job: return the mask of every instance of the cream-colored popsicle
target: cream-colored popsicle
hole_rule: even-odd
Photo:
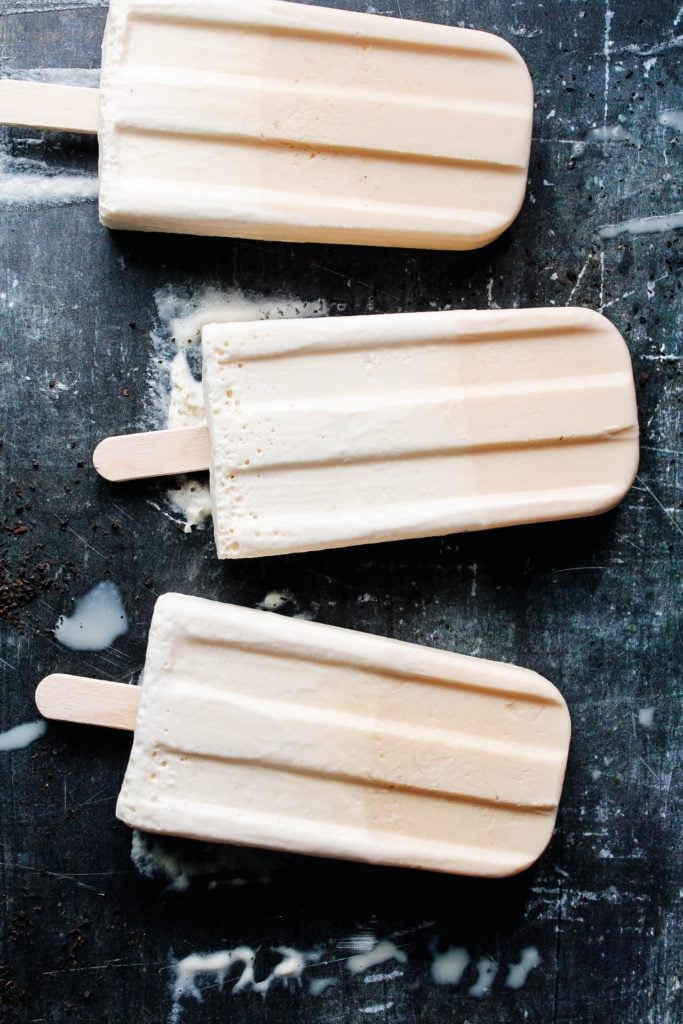
[[[204,382],[208,427],[105,439],[96,450],[93,462],[107,479],[131,479],[210,467],[216,541],[219,558],[250,557],[451,533],[596,514],[614,506],[630,487],[638,464],[638,429],[630,354],[618,331],[603,317],[587,309],[471,311],[212,325],[203,330]]]
[[[532,671],[320,624],[168,593],[157,601],[152,621],[133,748],[115,813],[128,825],[148,831],[333,857],[475,875],[500,876],[523,870],[541,854],[552,834],[566,763],[571,725],[565,703],[553,685]],[[131,688],[123,686],[125,714],[129,714]],[[50,712],[50,693],[38,706]]]
[[[525,193],[532,120],[532,87],[520,54],[502,40],[489,34],[271,0],[206,0],[189,6],[185,0],[113,0],[104,46],[101,117],[101,218],[107,226],[297,241],[341,242],[465,249],[482,245],[498,236],[516,216]]]
[[[499,235],[517,215],[526,187],[532,124],[532,85],[522,58],[510,44],[484,32],[271,0],[111,0],[103,47],[99,127],[101,220],[110,227],[266,239],[463,249],[484,245]],[[94,129],[85,89],[73,91],[84,130]],[[4,105],[0,82],[0,118],[8,122],[21,103],[15,84]],[[45,125],[44,106],[37,92],[36,113],[22,122]],[[30,97],[37,86],[18,83],[20,95]]]

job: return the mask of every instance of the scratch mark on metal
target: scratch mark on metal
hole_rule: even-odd
[[[683,529],[679,526],[670,509],[667,509],[651,488],[647,485],[643,479],[638,475],[636,479],[641,483],[645,491],[647,491],[676,531],[683,537]]]
[[[592,250],[588,255],[577,276],[576,281],[567,299],[566,305],[570,306],[577,291],[580,286],[587,269],[595,254]]]

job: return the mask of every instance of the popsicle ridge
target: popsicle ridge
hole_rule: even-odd
[[[322,625],[176,595],[164,595],[155,608],[132,754],[116,813],[133,827],[217,840],[477,874],[503,874],[520,869],[539,854],[552,831],[569,742],[569,719],[564,701],[552,685],[533,672]]]
[[[240,557],[372,542],[595,514],[617,503],[631,484],[638,464],[637,417],[630,356],[621,336],[605,318],[584,309],[431,313],[333,319],[308,324],[210,325],[203,332],[205,401],[211,442],[211,474],[217,544],[220,557]]]
[[[515,216],[523,199],[530,148],[532,93],[528,72],[517,52],[504,41],[483,33],[293,4],[205,0],[188,11],[174,1],[112,0],[103,61],[101,120],[101,218],[110,226],[253,237],[470,248],[495,237]]]

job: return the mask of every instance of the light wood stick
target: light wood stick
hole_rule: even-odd
[[[0,80],[0,124],[50,130],[90,134],[97,134],[99,122],[99,89],[35,82],[7,80]]]
[[[140,693],[138,686],[63,674],[53,674],[44,678],[37,687],[35,698],[38,709],[45,718],[73,723],[93,725],[134,732]]]
[[[110,481],[126,481],[207,470],[210,463],[210,440],[207,426],[156,431],[111,437],[104,440],[97,446],[93,454],[93,464],[100,475]]]

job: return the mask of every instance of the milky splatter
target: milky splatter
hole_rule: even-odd
[[[54,629],[54,635],[59,642],[70,649],[78,651],[101,651],[112,645],[114,641],[128,631],[128,620],[119,590],[112,581],[104,580],[76,601],[73,613],[69,617],[61,615]]]
[[[683,131],[683,109],[669,109],[659,112],[657,119],[659,124],[665,127],[670,127],[677,131]]]
[[[200,344],[202,328],[207,324],[318,316],[327,314],[327,305],[321,300],[309,303],[291,296],[275,295],[270,297],[250,295],[237,289],[222,291],[210,287],[197,289],[166,286],[156,291],[157,322],[151,334],[153,354],[148,381],[148,414],[145,428],[179,428],[206,425],[206,418],[201,380]],[[210,486],[206,480],[181,480],[179,486],[166,492],[172,506],[182,514],[184,531],[189,532],[211,516]]]
[[[176,962],[173,986],[173,1002],[170,1017],[170,1024],[177,1024],[181,1017],[183,1000],[189,998],[202,1001],[199,979],[205,978],[210,983],[223,990],[229,971],[237,967],[239,972],[230,990],[234,995],[244,991],[253,991],[265,995],[275,983],[285,984],[298,983],[307,967],[320,959],[320,953],[298,950],[288,946],[278,946],[271,950],[282,958],[267,976],[257,982],[255,973],[256,949],[243,945],[206,954],[192,953]]]
[[[648,730],[653,727],[655,710],[654,706],[651,706],[640,709],[638,713],[638,722],[641,727]]]
[[[396,947],[394,943],[387,940],[383,940],[375,944],[369,951],[356,954],[348,958],[346,965],[348,970],[355,974],[362,972],[391,960],[395,960],[401,963],[407,963],[407,954]]]
[[[533,946],[528,946],[521,949],[519,963],[510,965],[505,983],[506,988],[519,989],[523,987],[527,980],[529,973],[541,964],[542,960],[537,948]]]
[[[26,748],[44,735],[47,728],[47,723],[42,720],[26,723],[18,725],[4,732],[0,733],[0,752],[8,752]]]
[[[451,947],[443,953],[435,954],[431,968],[431,977],[439,985],[455,985],[459,984],[470,961],[470,955],[464,947]]]
[[[683,212],[676,212],[671,214],[634,218],[611,224],[603,225],[598,232],[601,237],[610,239],[622,234],[640,235],[662,233],[678,229],[683,227]]]
[[[488,995],[498,972],[498,964],[494,961],[486,957],[482,957],[477,961],[476,968],[478,976],[476,981],[468,990],[470,995],[479,998]]]

